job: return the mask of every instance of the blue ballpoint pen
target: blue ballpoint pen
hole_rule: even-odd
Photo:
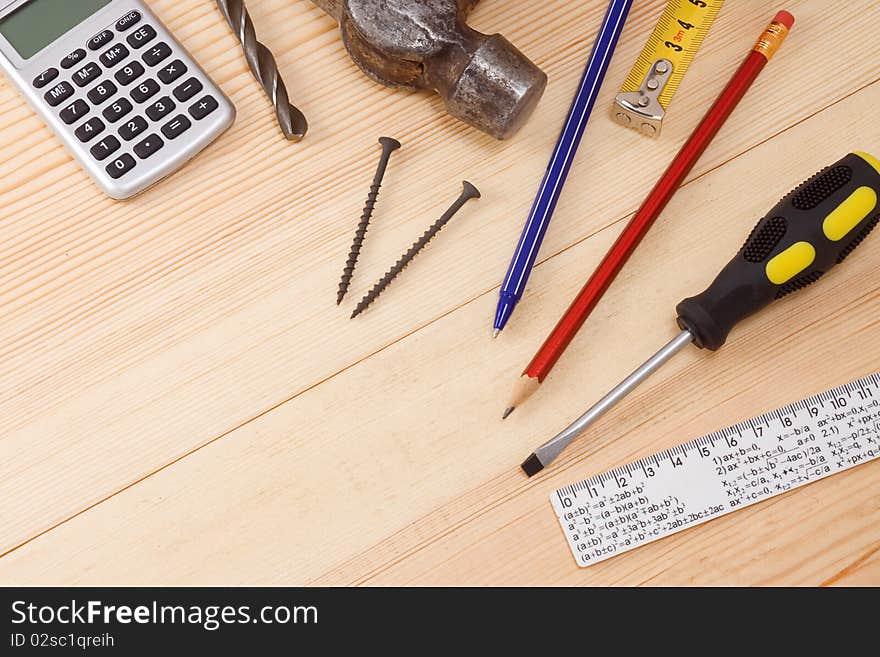
[[[528,219],[501,289],[494,326],[494,337],[498,335],[508,322],[516,305],[521,298],[583,135],[611,59],[632,4],[632,0],[612,0],[606,14],[595,43],[576,96]]]

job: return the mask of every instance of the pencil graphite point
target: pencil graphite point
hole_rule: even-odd
[[[506,408],[503,414],[502,419],[502,420],[506,419],[514,412],[516,408],[515,406],[511,406],[511,407]]]

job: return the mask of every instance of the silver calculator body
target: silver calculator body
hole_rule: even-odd
[[[0,0],[0,64],[39,114],[104,191],[113,198],[122,200],[136,196],[185,164],[230,127],[236,118],[233,104],[141,0]]]

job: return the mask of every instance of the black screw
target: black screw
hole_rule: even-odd
[[[448,210],[413,245],[382,278],[360,302],[350,318],[355,318],[370,306],[388,286],[418,254],[441,230],[463,206],[467,201],[473,198],[480,198],[481,194],[475,186],[464,180],[462,194]]]
[[[339,286],[337,298],[337,305],[341,304],[349,288],[364,240],[368,229],[391,154],[402,147],[397,140],[383,136],[378,140],[383,149],[382,155],[368,196],[366,204],[355,234],[349,255],[345,265]]]

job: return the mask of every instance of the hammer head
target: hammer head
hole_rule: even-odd
[[[481,34],[466,25],[467,15],[480,0],[313,0],[340,23],[345,46],[356,64],[371,78],[386,85],[412,89],[431,89],[441,95],[450,114],[499,139],[504,139],[516,133],[528,119],[542,96],[547,84],[547,75],[502,36]]]

